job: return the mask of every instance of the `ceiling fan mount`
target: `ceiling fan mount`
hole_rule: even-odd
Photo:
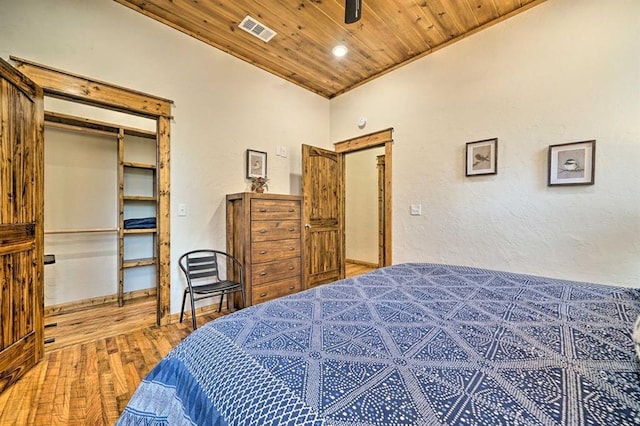
[[[361,6],[362,0],[345,0],[345,24],[349,24],[357,22],[361,17]]]

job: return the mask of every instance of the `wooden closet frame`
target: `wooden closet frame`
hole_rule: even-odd
[[[165,325],[170,323],[170,283],[171,279],[170,262],[170,132],[171,108],[173,101],[60,70],[12,56],[9,56],[18,70],[43,88],[44,95],[64,100],[117,111],[156,120],[157,150],[157,240],[157,299],[156,320],[157,325]],[[86,120],[87,124],[92,120]]]
[[[382,204],[380,207],[382,220],[379,224],[379,228],[382,227],[383,231],[379,236],[379,246],[383,248],[379,250],[379,267],[392,265],[392,164],[393,128],[389,128],[378,131],[334,143],[334,151],[342,155],[373,148],[384,147],[385,151],[383,157],[384,171],[378,183],[382,190]],[[342,253],[346,253],[346,247],[343,239]],[[345,212],[344,201],[342,207],[342,215],[344,219]],[[343,192],[343,201],[345,196]],[[343,175],[343,182],[345,178]]]

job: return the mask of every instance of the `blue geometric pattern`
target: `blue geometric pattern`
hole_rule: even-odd
[[[640,363],[636,360],[632,335],[634,322],[640,315],[640,289],[581,283],[465,267],[415,263],[392,266],[251,307],[216,320],[197,330],[167,356],[140,386],[120,419],[120,425],[158,421],[188,424],[305,425],[636,425],[640,424]]]

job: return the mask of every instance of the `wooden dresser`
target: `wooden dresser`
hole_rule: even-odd
[[[300,291],[302,287],[303,248],[302,243],[302,196],[243,192],[245,193],[228,194],[226,198],[227,232],[227,251],[241,261],[244,268],[246,301],[248,306],[268,300]]]

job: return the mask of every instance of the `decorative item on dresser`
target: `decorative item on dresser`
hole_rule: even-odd
[[[251,190],[256,192],[259,193],[263,193],[267,188],[268,190],[268,179],[264,177],[253,177],[249,180],[251,180]]]
[[[227,252],[240,260],[244,269],[246,306],[252,305],[278,297],[294,293],[303,289],[302,280],[302,196],[243,192],[234,194],[228,194],[226,198],[227,230]]]

